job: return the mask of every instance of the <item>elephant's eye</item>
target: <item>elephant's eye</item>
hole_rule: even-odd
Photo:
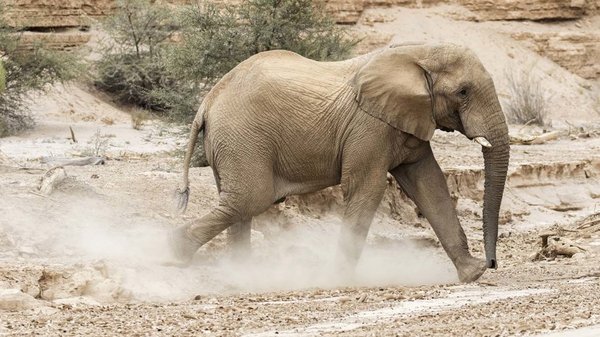
[[[467,96],[467,90],[468,89],[464,88],[458,92],[458,95],[462,98],[466,98]]]

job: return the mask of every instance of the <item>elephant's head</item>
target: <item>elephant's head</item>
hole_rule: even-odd
[[[483,217],[484,241],[488,268],[496,268],[496,245],[498,229],[498,216],[506,178],[509,159],[509,141],[507,125],[497,96],[492,78],[472,51],[466,48],[454,45],[437,45],[415,44],[392,47],[376,54],[358,71],[352,83],[357,93],[357,100],[364,111],[384,121],[393,127],[426,141],[430,140],[436,128],[448,131],[458,131],[481,144],[485,163],[485,184]]]

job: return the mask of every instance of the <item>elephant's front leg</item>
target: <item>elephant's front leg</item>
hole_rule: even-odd
[[[338,258],[339,266],[344,274],[352,274],[362,252],[373,217],[382,198],[387,184],[386,179],[387,172],[380,170],[374,170],[368,171],[361,169],[343,176],[341,183],[344,194],[344,198],[346,205],[339,244],[340,249]]]
[[[461,282],[471,282],[477,280],[486,270],[485,260],[476,259],[470,254],[466,236],[459,222],[456,210],[450,196],[444,175],[434,157],[430,147],[428,146],[426,156],[418,162],[401,165],[390,171],[405,192],[412,199],[429,222],[439,239],[442,246],[456,267]]]

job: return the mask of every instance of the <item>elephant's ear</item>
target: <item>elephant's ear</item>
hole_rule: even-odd
[[[397,50],[387,50],[375,56],[358,71],[352,81],[352,85],[356,92],[356,99],[361,109],[376,118],[380,119],[396,129],[409,133],[425,141],[429,141],[434,133],[436,124],[433,118],[432,98],[430,88],[431,83],[425,70],[416,63],[414,56]]]

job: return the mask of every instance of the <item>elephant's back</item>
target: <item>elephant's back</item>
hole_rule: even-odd
[[[339,143],[339,127],[346,111],[340,105],[339,98],[348,94],[349,90],[347,83],[357,65],[353,61],[335,62],[317,62],[288,51],[273,51],[259,54],[243,62],[224,77],[211,93],[211,105],[205,116],[208,146],[217,148],[231,158],[252,156],[257,160],[263,159],[273,161],[273,168],[289,181],[308,179],[297,175],[302,173],[289,174],[290,167],[319,166],[319,169],[307,169],[306,172],[334,172],[338,152],[335,145]],[[352,100],[345,100],[341,104],[351,104]]]
[[[277,50],[257,54],[241,63],[222,78],[206,97],[204,103],[207,112],[205,117],[208,124],[221,124],[236,123],[236,121],[257,122],[295,123],[294,117],[299,117],[304,125],[324,118],[323,114],[328,112],[340,95],[349,90],[348,83],[360,64],[354,60],[335,62],[320,62],[308,59],[289,51]]]

